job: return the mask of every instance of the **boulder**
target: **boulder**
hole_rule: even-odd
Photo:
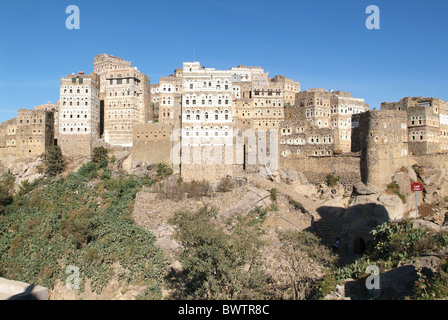
[[[445,170],[442,168],[425,168],[420,174],[423,180],[427,186],[429,186],[433,185],[437,186],[442,184],[445,177]]]
[[[354,195],[368,195],[375,194],[376,192],[369,188],[362,182],[357,182],[353,187],[353,191]]]
[[[373,194],[369,195],[363,195],[355,196],[352,201],[351,206],[361,205],[365,204],[374,203],[380,204],[380,202],[378,200],[378,194]]]
[[[394,175],[393,180],[399,185],[400,189],[400,193],[406,196],[411,193],[412,193],[411,187],[411,183],[418,181],[416,180],[412,180],[409,175],[408,173],[400,171],[401,172],[398,172]]]
[[[293,184],[297,183],[302,184],[308,184],[308,181],[305,175],[294,170],[290,169],[280,169],[279,172],[279,176],[282,181],[289,184]]]
[[[403,218],[405,213],[405,206],[402,200],[396,195],[381,194],[378,199],[379,202],[383,204],[388,213],[390,220],[397,220]]]
[[[419,280],[419,277],[415,266],[411,264],[407,264],[393,269],[380,275],[380,290],[379,299],[384,300],[402,300],[414,294],[414,290],[415,282]]]

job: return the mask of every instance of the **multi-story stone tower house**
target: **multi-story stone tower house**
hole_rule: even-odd
[[[100,78],[101,108],[101,119],[100,134],[106,142],[112,145],[124,146],[128,147],[132,146],[132,138],[133,126],[137,124],[144,124],[153,119],[153,110],[151,109],[150,86],[150,80],[148,76],[131,66],[131,62],[120,58],[105,54],[95,55],[94,64],[94,71],[99,74]]]
[[[182,69],[176,69],[175,73],[167,77],[161,77],[158,85],[157,85],[152,89],[155,93],[154,97],[158,107],[158,119],[160,123],[167,124],[174,124],[175,120],[174,116],[175,112],[175,96],[182,94],[182,84],[183,80],[182,75]],[[181,110],[176,110],[177,114]]]
[[[380,105],[382,110],[401,110],[406,112],[409,138],[409,150],[411,154],[417,155],[448,151],[448,103],[438,98],[410,97],[406,97],[397,102],[384,102]]]
[[[106,54],[99,54],[94,57],[94,72],[100,75],[100,93],[104,95],[106,92],[107,81],[106,80],[107,75],[109,75],[110,71],[114,70],[123,69],[127,69],[131,68],[131,62],[125,60],[121,58]],[[104,96],[101,96],[101,99],[104,100]]]
[[[300,83],[282,76],[276,76],[272,79],[269,79],[269,74],[259,67],[241,67],[235,69],[235,70],[247,68],[251,71],[250,85],[242,81],[239,85],[241,93],[235,104],[235,120],[237,128],[248,128],[266,130],[278,129],[280,121],[284,119],[284,114],[285,106],[292,104],[295,98],[295,93],[300,91]]]
[[[181,170],[182,176],[186,179],[207,179],[213,181],[232,173],[233,157],[233,112],[232,73],[229,69],[224,71],[211,68],[202,68],[199,62],[184,62],[183,67],[182,121],[182,147]]]
[[[34,110],[43,110],[51,112],[55,115],[53,116],[54,120],[54,145],[57,145],[58,141],[59,127],[59,101],[57,101],[56,104],[51,104],[53,103],[49,102],[46,104],[41,105],[34,107]]]
[[[17,133],[16,137],[17,149],[16,155],[17,159],[36,158],[45,153],[48,147],[53,145],[54,137],[54,116],[53,112],[44,110],[37,110],[19,109],[17,117]]]
[[[349,92],[335,91],[331,97],[331,109],[330,113],[331,117],[331,127],[334,131],[335,143],[335,148],[336,152],[346,153],[351,151],[351,144],[352,116],[369,110],[369,105],[365,103],[364,99],[352,97]]]
[[[283,76],[278,75],[271,79],[270,78],[270,83],[271,87],[275,87],[281,90],[283,94],[283,102],[285,106],[289,106],[294,105],[295,101],[295,97],[296,93],[300,92],[300,83],[291,79],[289,79]]]
[[[323,128],[317,129],[311,125],[307,120],[287,120],[280,122],[280,159],[280,163],[284,163],[289,167],[294,167],[293,163],[298,160],[303,161],[304,158],[311,157],[325,157],[333,155],[335,142],[334,136],[335,132],[330,128]]]
[[[54,139],[54,112],[42,109],[40,110],[18,109],[17,117],[4,122],[0,126],[0,161],[6,164],[13,164],[19,160],[35,159],[46,152],[49,147],[53,145]]]
[[[17,150],[17,119],[13,118],[8,120],[1,123],[0,128],[0,157],[1,163],[8,164],[13,164],[15,161],[15,157]]]
[[[64,154],[71,156],[83,156],[91,154],[92,141],[100,138],[100,78],[98,74],[94,73],[86,75],[82,72],[76,75],[75,74],[69,75],[61,79],[59,107],[59,143]]]
[[[335,91],[327,91],[321,88],[307,90],[296,94],[296,101],[294,106],[288,107],[285,111],[285,120],[304,120],[317,130],[327,128],[332,129],[334,133],[334,153],[343,153],[350,152],[351,148],[351,119],[352,115],[364,112],[368,110],[369,106],[364,103],[364,99],[354,98],[349,92]],[[292,121],[289,125],[293,125]]]
[[[105,81],[107,82],[104,100],[104,140],[112,145],[128,146],[132,146],[132,134],[134,125],[147,123],[150,116],[148,113],[150,105],[150,100],[149,77],[135,69],[131,68],[129,69],[119,69],[110,71]]]

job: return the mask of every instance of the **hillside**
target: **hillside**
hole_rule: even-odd
[[[89,163],[82,166],[80,170],[67,176],[38,180],[34,183],[24,184],[10,205],[6,206],[0,217],[0,276],[7,278],[47,286],[50,290],[50,299],[65,298],[62,296],[52,295],[51,290],[65,283],[68,276],[65,271],[68,266],[77,266],[80,271],[81,289],[86,284],[92,288],[92,293],[100,293],[116,276],[124,287],[139,285],[141,297],[160,298],[165,264],[164,258],[159,248],[154,245],[155,238],[149,231],[135,225],[131,217],[133,202],[136,194],[146,181],[130,176],[120,175],[113,177],[111,170],[94,163]],[[79,297],[83,297],[82,290]]]
[[[178,176],[172,176],[168,166],[160,165],[130,174],[122,170],[122,161],[101,161],[84,163],[77,171],[56,177],[18,183],[13,194],[14,178],[11,174],[2,176],[0,228],[0,277],[46,286],[50,292],[50,299],[337,299],[405,299],[447,298],[446,254],[448,241],[445,225],[447,175],[443,170],[426,167],[404,168],[397,172],[386,190],[371,190],[362,184],[342,185],[337,176],[330,175],[319,185],[311,184],[299,173],[281,171],[274,179],[258,174],[247,174],[234,178],[223,179],[219,184],[212,185],[204,181],[183,182]],[[379,267],[385,292],[365,291],[366,267],[373,264]],[[424,181],[426,192],[419,199],[420,219],[412,219],[413,194],[405,190],[408,183],[414,180]],[[72,265],[80,270],[80,290],[72,290],[66,286]],[[352,253],[354,234],[365,238],[367,244],[362,252]],[[329,249],[339,235],[342,243],[337,253]]]

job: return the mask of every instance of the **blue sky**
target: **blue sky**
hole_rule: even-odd
[[[125,1],[111,0],[0,0],[0,122],[15,117],[18,108],[30,108],[51,101],[55,103],[59,97],[60,77],[82,70],[88,73],[93,71],[93,59],[96,54],[109,53],[129,60],[157,84],[159,77],[169,75],[185,61],[193,61],[194,53],[203,66],[227,69],[240,64],[263,67],[272,77],[278,74],[300,81],[304,90],[317,87],[349,91],[356,97],[364,98],[371,108],[379,108],[382,101],[395,101],[407,96],[434,96],[448,101],[448,0],[282,0],[275,1],[255,0],[231,0],[221,1],[199,0],[129,0]],[[65,27],[66,7],[73,4],[80,8],[80,30],[69,30]],[[380,30],[368,30],[365,26],[367,6],[374,4],[380,8]]]

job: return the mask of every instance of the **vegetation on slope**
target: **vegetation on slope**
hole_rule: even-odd
[[[423,256],[432,255],[445,256],[448,248],[448,234],[445,232],[432,230],[413,226],[412,220],[405,219],[398,221],[387,222],[378,226],[372,230],[373,240],[369,245],[365,254],[353,263],[346,266],[335,268],[325,278],[320,284],[323,297],[333,289],[337,283],[349,278],[356,279],[367,277],[366,268],[370,265],[374,265],[378,267],[381,273],[387,272],[394,268],[407,264],[413,263]],[[446,299],[448,296],[448,270],[446,258],[443,258],[437,272],[430,278],[421,275],[420,279],[415,285],[415,294],[409,299]]]
[[[16,280],[42,285],[51,289],[57,280],[64,282],[69,275],[64,272],[69,265],[79,266],[81,277],[81,288],[88,277],[92,282],[92,288],[99,293],[113,275],[113,263],[119,263],[124,269],[118,279],[124,283],[144,285],[148,287],[147,298],[160,298],[165,265],[163,254],[154,244],[155,238],[149,231],[134,224],[131,215],[136,194],[145,183],[150,184],[152,180],[137,178],[133,176],[122,176],[111,178],[112,172],[102,158],[98,164],[91,162],[84,165],[77,172],[64,177],[53,177],[31,184],[18,193],[0,216],[0,276]]]

